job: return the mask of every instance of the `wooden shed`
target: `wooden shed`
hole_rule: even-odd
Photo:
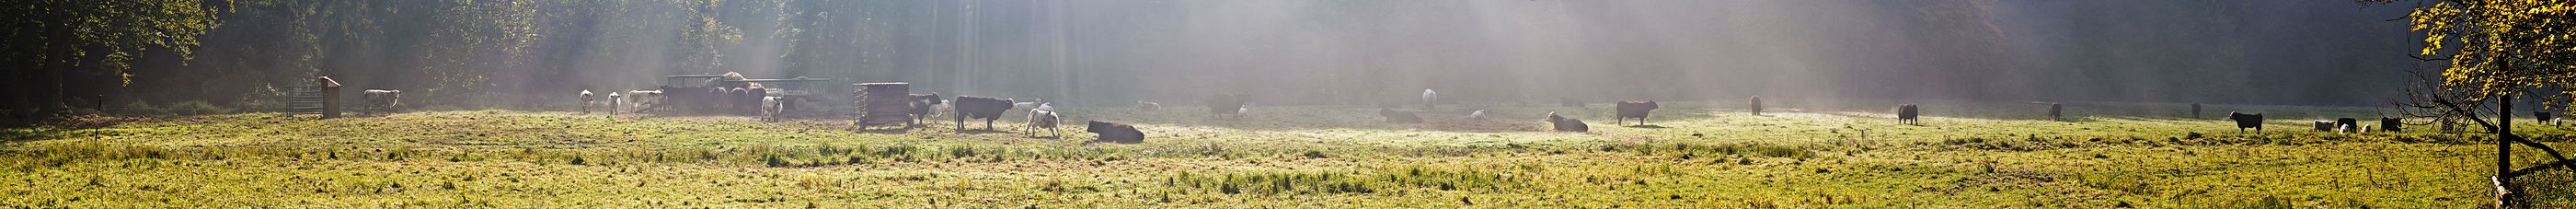
[[[890,125],[907,129],[912,119],[909,113],[910,106],[909,95],[909,84],[900,82],[891,82],[887,83],[867,83],[857,84],[859,88],[855,95],[859,108],[859,116],[855,123],[863,130],[873,126]]]

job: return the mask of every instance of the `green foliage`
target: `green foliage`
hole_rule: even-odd
[[[2422,34],[2423,47],[2418,54],[2449,60],[2448,68],[2442,71],[2443,84],[2459,90],[2475,92],[2480,95],[2497,95],[2547,87],[2561,87],[2576,83],[2576,34],[2576,13],[2576,2],[2544,0],[2447,0],[2430,2],[2414,9],[2408,16],[2411,29]],[[2576,105],[2566,103],[2571,92],[2563,91],[2550,93],[2551,102],[2561,105]]]
[[[163,113],[161,109],[141,100],[135,100],[120,107],[117,112],[127,114],[142,114],[146,115],[155,114],[161,114]]]
[[[192,100],[169,104],[165,108],[166,113],[189,115],[216,114],[230,113],[232,109],[214,105],[203,101],[198,101]]]

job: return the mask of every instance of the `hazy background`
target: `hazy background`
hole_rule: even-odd
[[[1262,104],[1370,104],[1409,100],[1427,87],[1454,101],[1554,103],[1563,97],[1590,101],[1736,99],[1741,97],[2183,102],[2244,104],[2379,105],[2400,92],[2414,47],[2402,22],[2382,21],[2405,15],[2402,7],[2367,8],[2344,1],[1554,1],[1130,1],[976,0],[954,1],[711,0],[484,0],[273,0],[237,1],[192,60],[149,55],[111,103],[198,100],[227,104],[265,99],[262,86],[299,85],[310,75],[331,75],[353,88],[403,88],[411,105],[534,108],[569,104],[575,90],[652,89],[663,75],[742,72],[756,78],[827,77],[843,80],[803,88],[846,93],[849,82],[912,81],[916,92],[1047,99],[1068,105],[1124,105],[1139,99],[1182,105],[1219,92],[1250,93]]]

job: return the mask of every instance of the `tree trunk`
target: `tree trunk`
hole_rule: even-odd
[[[2497,95],[2499,109],[2497,119],[2498,123],[2495,130],[2498,152],[2496,165],[2498,170],[2495,180],[2497,186],[2505,191],[2499,191],[2498,202],[2507,205],[2517,202],[2514,185],[2510,176],[2505,176],[2514,170],[2511,164],[2511,155],[2510,150],[2512,143],[2510,129],[2513,98],[2509,93]]]

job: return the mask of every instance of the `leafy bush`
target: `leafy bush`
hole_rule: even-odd
[[[162,110],[141,100],[136,100],[119,108],[119,110],[114,112],[121,114],[150,115],[153,114],[161,114]]]
[[[203,101],[192,100],[168,105],[164,111],[171,114],[195,115],[208,114],[215,114],[228,113],[232,109],[213,105]]]

